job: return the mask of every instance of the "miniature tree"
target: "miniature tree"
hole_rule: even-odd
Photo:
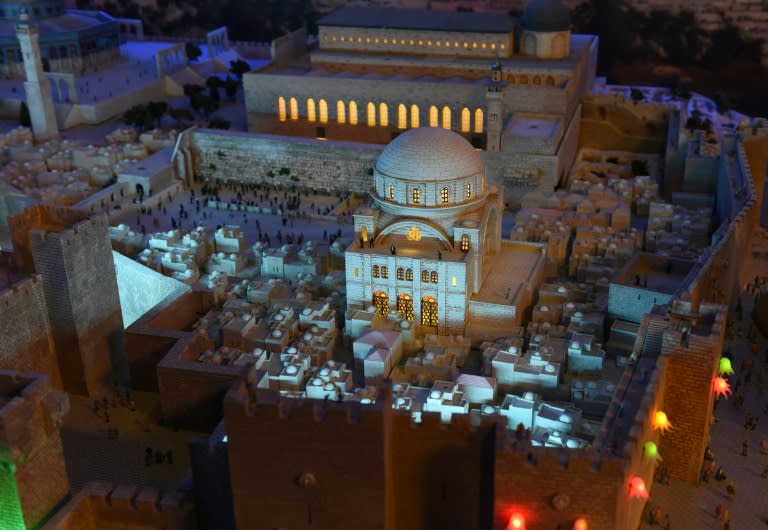
[[[20,106],[19,119],[19,124],[24,127],[31,127],[31,119],[28,106],[25,101],[22,101]]]
[[[714,96],[713,100],[717,108],[718,114],[724,114],[728,112],[731,108],[730,101],[728,97],[725,93],[719,92]]]
[[[231,122],[227,120],[220,118],[212,118],[208,124],[208,128],[215,129],[221,129],[226,130],[230,128]]]
[[[630,95],[631,98],[635,105],[644,99],[644,95],[642,91],[636,88],[631,88]]]
[[[183,108],[170,108],[168,112],[171,117],[176,121],[177,128],[181,130],[183,121],[188,121],[190,122],[194,120],[194,115],[189,109]]]
[[[161,101],[151,101],[147,103],[146,108],[147,113],[151,116],[155,126],[159,127],[161,123],[162,116],[167,112],[169,107],[167,102]]]
[[[234,79],[228,76],[221,84],[225,90],[226,95],[229,99],[234,100],[237,93],[239,84],[237,80]]]
[[[242,80],[243,75],[251,70],[250,65],[245,61],[239,59],[235,61],[230,61],[230,72],[237,76],[238,80]]]
[[[140,133],[145,125],[145,118],[148,114],[146,106],[142,104],[138,104],[126,110],[123,116],[123,120],[127,125],[137,127]]]
[[[648,166],[647,161],[638,159],[636,159],[631,161],[631,169],[633,176],[644,175],[648,175]]]
[[[192,43],[186,43],[185,48],[185,53],[189,62],[193,62],[197,60],[202,55],[202,51],[199,45]]]
[[[218,110],[219,106],[219,101],[215,100],[209,96],[204,94],[201,94],[197,96],[199,104],[199,108],[203,111],[206,120],[209,120],[210,114]]]
[[[220,79],[216,76],[212,75],[206,79],[206,85],[209,90],[209,96],[216,101],[220,101],[220,96],[219,87],[221,83]]]

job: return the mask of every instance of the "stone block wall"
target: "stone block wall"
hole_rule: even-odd
[[[52,388],[46,376],[34,373],[21,373],[0,369],[0,386],[3,396],[10,399],[0,410],[0,454],[3,489],[7,490],[9,483],[15,482],[15,488],[3,493],[15,493],[18,497],[18,504],[26,527],[35,527],[54,509],[69,492],[69,487],[59,429],[63,416],[69,411],[69,401],[67,395]],[[4,499],[4,511],[11,499]],[[13,521],[12,515],[8,520]]]
[[[239,181],[301,186],[324,190],[365,192],[371,188],[372,177],[369,173],[384,146],[335,142],[325,142],[311,139],[278,137],[230,132],[218,132],[199,130],[194,133],[192,144],[195,172],[198,178],[205,177]],[[290,169],[290,173],[286,175],[279,174],[282,167]],[[270,172],[275,176],[270,178],[266,175]]]
[[[62,384],[44,292],[41,275],[35,274],[16,283],[10,288],[0,292],[0,342],[0,368],[21,371],[33,371],[42,373],[48,376],[53,386],[62,389]]]
[[[147,487],[141,488],[131,485],[115,485],[103,482],[92,482],[88,484],[46,523],[41,530],[144,530],[150,528],[162,528],[166,530],[194,530],[198,527],[193,503],[190,497],[180,491],[160,492],[157,488]]]

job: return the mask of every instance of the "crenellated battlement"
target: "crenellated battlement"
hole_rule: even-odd
[[[194,512],[191,498],[183,492],[175,491],[163,492],[156,488],[131,485],[116,485],[106,482],[90,482],[57,513],[43,528],[47,530],[73,530],[85,527],[85,521],[90,521],[98,527],[102,523],[120,521],[124,528],[144,528],[148,527],[163,528],[170,530],[180,530],[192,527]]]

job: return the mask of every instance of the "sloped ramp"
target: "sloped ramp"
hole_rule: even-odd
[[[190,84],[205,85],[205,79],[192,69],[187,67],[164,77],[165,79],[165,91],[168,96],[184,96],[183,87],[186,84]]]
[[[172,278],[163,275],[113,250],[113,260],[115,265],[120,301],[125,329],[138,319],[163,301],[175,299],[191,289],[189,286]]]

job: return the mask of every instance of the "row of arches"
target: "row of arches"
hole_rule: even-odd
[[[516,75],[512,74],[506,74],[506,80],[511,84],[515,84],[526,85],[531,84],[537,86],[555,87],[555,80],[553,76],[549,75],[545,76],[537,75],[528,76],[527,74],[520,74]]]
[[[484,129],[484,110],[478,107],[473,111],[467,107],[463,107],[459,113],[459,130],[464,133],[473,132],[480,135]],[[398,129],[416,128],[421,126],[422,112],[418,104],[407,105],[402,103],[396,106],[396,125]],[[365,106],[365,124],[370,127],[389,127],[389,105],[382,102],[377,105],[369,101]],[[360,115],[362,111],[355,100],[347,103],[342,100],[336,100],[336,123],[357,125],[362,121]],[[320,99],[316,102],[314,98],[307,98],[305,105],[305,115],[308,122],[325,124],[329,122],[329,103],[324,99]],[[427,126],[453,129],[453,109],[448,106],[439,107],[431,104],[427,111]],[[296,122],[300,117],[299,102],[294,96],[287,99],[281,95],[277,100],[278,120],[283,121],[291,120]]]
[[[378,278],[389,279],[389,268],[385,265],[373,265],[372,267],[371,274],[372,278]],[[400,267],[396,269],[396,279],[402,281],[413,281],[413,269]],[[430,283],[437,284],[439,277],[437,271],[421,270],[421,281],[424,283]]]
[[[473,50],[484,50],[488,49],[493,50],[505,50],[507,45],[501,40],[491,41],[463,40],[459,40],[436,36],[434,39],[430,38],[404,38],[403,36],[391,35],[376,35],[372,37],[369,35],[363,36],[324,34],[321,37],[321,41],[327,43],[346,43],[351,44],[355,43],[359,44],[393,46],[408,47],[435,48]]]
[[[436,298],[432,296],[424,296],[421,300],[421,324],[424,326],[437,326],[439,321],[438,304]],[[412,295],[404,293],[399,293],[396,299],[396,309],[405,320],[414,320],[414,305]],[[386,317],[389,313],[389,297],[387,293],[383,291],[375,291],[373,294],[373,304],[379,314]]]

